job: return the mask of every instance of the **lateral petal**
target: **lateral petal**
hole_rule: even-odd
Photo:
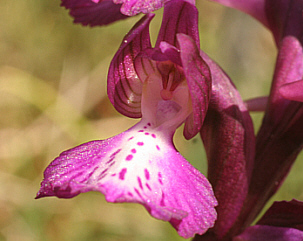
[[[151,47],[149,32],[149,24],[154,15],[148,14],[143,17],[130,31],[125,37],[119,49],[111,62],[109,69],[107,90],[109,98],[111,102],[118,112],[126,116],[133,118],[137,118],[141,117],[141,105],[142,85],[142,81],[138,77],[134,67],[134,60],[137,54],[144,49]]]
[[[194,136],[199,132],[201,128],[207,111],[210,98],[211,86],[211,77],[210,70],[208,66],[205,61],[201,58],[200,54],[195,42],[188,36],[184,34],[178,34],[177,37],[180,47],[180,56],[184,72],[188,86],[191,97],[193,112],[187,119],[185,123],[184,131],[184,135],[186,139],[190,139]]]
[[[208,178],[212,185],[219,204],[217,208],[218,218],[213,229],[211,231],[220,239],[227,236],[232,238],[232,233],[241,227],[242,223],[239,219],[240,212],[244,205],[244,201],[248,192],[254,158],[255,144],[255,138],[252,121],[244,102],[239,93],[229,78],[220,67],[205,54],[201,50],[201,55],[208,65],[211,71],[212,77],[212,91],[211,98],[207,114],[201,131],[201,135],[206,151],[208,159]]]

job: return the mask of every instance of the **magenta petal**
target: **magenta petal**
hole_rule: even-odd
[[[291,200],[293,201],[288,201],[274,202],[273,204],[266,212],[258,222],[257,224],[262,225],[266,225],[284,227],[295,228],[300,230],[303,231],[303,202],[296,200]]]
[[[208,178],[212,185],[219,204],[217,208],[218,218],[212,231],[219,239],[223,237],[227,234],[232,235],[243,223],[237,223],[242,206],[243,207],[245,198],[247,194],[251,175],[254,156],[255,143],[255,139],[252,121],[244,103],[240,95],[229,78],[218,65],[209,58],[203,51],[201,55],[208,65],[211,71],[212,77],[212,93],[208,111],[202,129],[201,134],[205,147],[208,159]]]
[[[74,23],[80,23],[83,25],[95,26],[99,26],[106,25],[118,20],[124,19],[128,17],[121,13],[120,10],[121,5],[114,4],[112,0],[95,1],[91,0],[63,0],[61,5],[70,10],[70,15],[74,17]]]
[[[178,48],[179,48],[177,38],[177,33],[183,33],[191,37],[196,43],[198,49],[200,49],[200,45],[198,27],[198,11],[196,7],[192,4],[186,1],[180,0],[175,0],[173,1],[167,1],[165,4],[162,23],[161,26],[155,47],[158,48],[161,42],[164,41]]]
[[[125,37],[119,49],[110,64],[108,75],[108,84],[107,88],[109,99],[118,112],[129,117],[136,118],[141,117],[141,105],[142,85],[142,81],[138,77],[134,67],[134,60],[137,54],[144,49],[151,47],[149,32],[149,24],[154,15],[150,14],[144,16],[131,30]]]
[[[217,2],[223,5],[233,8],[237,9],[246,13],[252,16],[258,20],[266,26],[268,25],[267,20],[265,13],[265,4],[266,0],[213,0],[211,1]]]
[[[303,232],[299,230],[291,228],[277,227],[268,226],[262,225],[256,225],[246,229],[243,233],[233,238],[233,241],[302,241],[303,239]]]
[[[281,86],[279,90],[280,94],[286,99],[296,101],[303,102],[303,80],[299,80],[291,83],[286,84]]]
[[[211,79],[210,72],[209,68],[205,62],[200,56],[199,50],[197,47],[195,42],[188,36],[184,34],[178,34],[177,37],[180,47],[180,54],[183,68],[189,90],[191,97],[193,112],[187,119],[185,123],[184,131],[184,135],[186,139],[190,139],[197,134],[200,130],[202,126],[207,110],[210,97],[211,85]]]
[[[202,234],[215,223],[216,213],[214,208],[217,204],[210,185],[206,178],[180,155],[173,146],[171,132],[166,134],[156,129],[150,124],[142,121],[124,133],[103,141],[93,141],[64,152],[49,165],[45,171],[41,188],[36,197],[55,196],[63,198],[70,198],[84,192],[93,191],[98,191],[104,194],[108,202],[132,202],[142,204],[153,217],[170,222],[176,229],[180,235],[186,238],[192,237],[196,233]]]

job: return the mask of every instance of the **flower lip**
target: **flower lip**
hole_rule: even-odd
[[[173,145],[171,133],[165,129],[156,127],[152,121],[143,119],[130,129],[110,139],[89,142],[64,152],[51,163],[44,172],[44,179],[36,198],[55,196],[62,198],[70,198],[89,191],[98,191],[104,194],[108,202],[129,202],[142,204],[153,217],[169,222],[173,225],[180,235],[186,238],[193,237],[195,233],[201,234],[214,225],[216,218],[216,212],[214,208],[217,204],[211,187],[207,179],[180,155]]]

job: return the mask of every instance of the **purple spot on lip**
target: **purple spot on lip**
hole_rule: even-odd
[[[146,126],[142,127],[145,129],[148,127]]]
[[[135,192],[137,193],[140,198],[142,198],[142,197],[138,189],[136,188],[134,188]]]
[[[133,154],[132,156],[131,154],[127,156],[125,160],[128,161],[132,160],[133,158]]]
[[[147,132],[145,132],[145,135],[149,135],[149,133]]]
[[[115,163],[115,161],[114,161],[110,163],[109,166],[110,167],[114,165]]]
[[[103,170],[100,175],[101,175],[108,171],[108,168],[107,168]]]
[[[160,203],[161,206],[165,206],[164,200],[165,196],[163,192],[162,193],[162,197]]]
[[[151,191],[151,188],[148,183],[146,183],[146,187]]]
[[[148,181],[150,179],[150,175],[148,170],[146,169],[144,169],[145,176]]]
[[[132,197],[133,197],[133,194],[130,192],[128,192],[128,195]]]
[[[142,182],[141,181],[140,177],[137,177],[138,183],[139,183],[139,187],[143,190]]]
[[[157,150],[161,151],[160,150],[160,148],[157,144],[156,146]]]
[[[131,151],[132,153],[136,153],[136,149],[133,148]]]
[[[126,172],[128,171],[126,170],[128,169],[124,168],[120,171],[119,175],[119,179],[124,180]]]
[[[100,180],[106,176],[108,174],[106,173],[108,170],[108,168],[107,168],[103,170],[98,177],[98,180]]]
[[[156,138],[156,135],[154,134],[150,135],[154,138]]]
[[[151,123],[147,123],[148,126],[151,126]]]
[[[120,149],[122,148],[118,149],[113,153],[110,155],[110,158],[116,157],[114,156],[119,153],[122,149]]]
[[[161,185],[163,185],[162,178],[162,176],[160,172],[158,172],[158,180]]]
[[[108,164],[112,162],[115,158],[116,157],[113,157],[108,161],[105,163]]]
[[[137,132],[144,132],[144,130],[140,130]]]
[[[137,145],[142,146],[145,144],[142,142],[137,142]]]
[[[91,171],[87,177],[87,179],[91,179],[90,178],[98,168],[98,166],[96,167]]]
[[[134,137],[133,136],[129,138],[128,141],[132,140]]]

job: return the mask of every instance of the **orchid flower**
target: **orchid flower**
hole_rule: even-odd
[[[66,151],[59,156],[46,168],[41,186],[36,198],[51,196],[56,196],[60,198],[71,198],[81,193],[92,191],[102,192],[108,202],[129,202],[142,204],[153,217],[170,222],[180,235],[186,238],[192,237],[196,234],[202,234],[212,227],[216,218],[215,207],[217,203],[210,184],[206,178],[180,155],[175,148],[172,140],[175,130],[184,122],[184,134],[186,138],[190,138],[197,134],[201,128],[207,109],[210,96],[211,80],[209,68],[199,54],[199,40],[197,26],[197,9],[192,4],[179,0],[173,3],[169,2],[165,4],[163,22],[155,48],[151,47],[148,28],[153,15],[149,14],[143,17],[134,27],[124,39],[110,66],[108,77],[108,94],[115,108],[121,113],[133,118],[141,117],[140,121],[134,126],[122,133],[106,140],[92,141]]]
[[[230,181],[220,182],[231,172],[233,164],[228,158],[228,153],[237,153],[236,143],[221,137],[222,146],[214,152],[210,137],[218,138],[227,132],[237,136],[236,140],[244,139],[243,148],[245,141],[243,132],[238,138],[238,129],[227,128],[231,122],[224,116],[229,113],[222,103],[230,98],[236,103],[240,103],[238,96],[229,96],[219,91],[212,95],[209,107],[209,113],[205,120],[205,125],[215,119],[219,119],[211,130],[208,126],[200,132],[205,143],[209,143],[208,157],[209,161],[209,179],[212,184],[219,203],[217,210],[218,216],[215,226],[202,236],[196,236],[195,240],[217,241],[222,240],[251,241],[257,240],[262,241],[268,240],[295,241],[303,239],[302,223],[302,202],[298,201],[275,203],[272,207],[256,225],[249,227],[255,219],[271,196],[276,192],[284,180],[303,145],[303,112],[302,93],[303,61],[302,38],[303,23],[302,19],[303,1],[299,0],[288,1],[252,0],[215,0],[225,5],[239,9],[253,16],[260,21],[272,31],[279,50],[271,91],[266,108],[263,123],[257,135],[255,152],[253,167],[249,155],[254,155],[251,149],[244,157],[237,159],[236,163],[243,162],[248,169],[246,173],[242,172],[245,181],[236,188],[242,191],[239,199],[233,198],[234,194],[230,184],[238,179],[236,177]],[[216,75],[219,69],[214,66],[203,56],[210,68],[212,73],[213,89],[217,90],[221,84],[216,87]],[[230,208],[234,213],[230,214],[220,207],[222,204],[227,207],[233,207],[237,210]],[[265,218],[269,216],[268,212],[273,216],[265,222]],[[252,139],[248,139],[246,134],[246,140],[252,143]],[[295,209],[301,210],[297,212],[292,212]],[[293,226],[293,219],[297,221]],[[247,179],[250,183],[247,188]],[[275,222],[275,217],[280,222]],[[294,209],[288,208],[293,205]],[[237,170],[241,170],[238,166]]]
[[[136,15],[140,13],[150,13],[164,6],[165,0],[63,0],[61,5],[70,10],[70,14],[74,19],[74,23],[80,23],[83,25],[96,26],[100,26],[109,24],[118,20],[124,19],[130,16]],[[186,0],[194,5],[195,5],[195,0]]]

